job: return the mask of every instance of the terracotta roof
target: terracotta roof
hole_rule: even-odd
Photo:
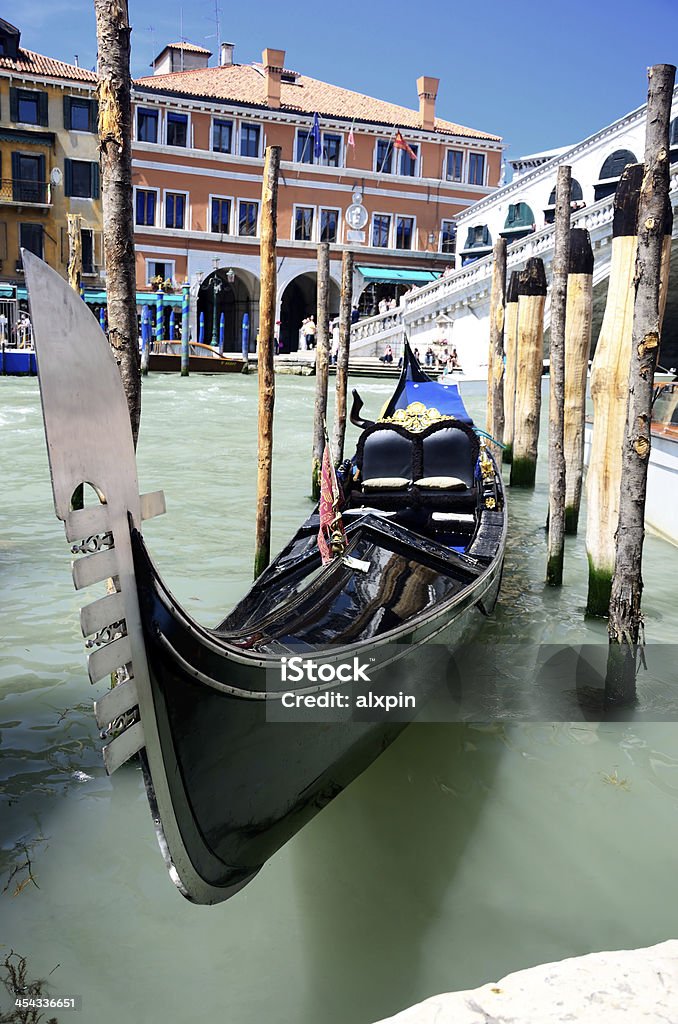
[[[177,42],[175,43],[167,44],[164,48],[162,52],[166,49],[176,49],[194,53],[202,54],[210,56],[212,55],[212,51],[198,45],[186,42]]]
[[[19,48],[17,59],[6,56],[0,56],[0,70],[7,70],[22,73],[53,78],[60,78],[83,82],[93,83],[97,81],[96,74],[84,68],[62,62],[55,59],[38,54],[23,48]]]
[[[281,81],[281,109],[285,111],[340,118],[412,129],[421,130],[419,111],[403,107],[305,76],[300,74],[293,84]],[[218,99],[245,105],[266,108],[266,89],[263,71],[255,66],[235,64],[145,77],[135,80],[138,86],[155,91],[205,99]],[[436,118],[435,131],[442,134],[449,134],[500,142],[501,137]]]

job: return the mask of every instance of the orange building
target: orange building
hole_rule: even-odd
[[[265,146],[280,145],[282,154],[278,208],[278,316],[281,341],[287,350],[296,348],[301,320],[315,311],[317,245],[321,240],[331,243],[331,312],[338,311],[341,255],[346,247],[356,252],[354,299],[367,314],[381,297],[396,297],[409,285],[431,279],[455,259],[455,216],[499,185],[502,148],[501,138],[436,117],[437,78],[418,78],[419,110],[412,110],[313,79],[285,68],[285,51],[264,49],[261,64],[241,65],[233,62],[233,44],[221,44],[219,66],[209,67],[210,51],[186,43],[167,46],[154,62],[154,75],[135,81],[133,170],[138,290],[156,288],[161,279],[177,292],[186,280],[191,284],[192,335],[197,339],[202,312],[206,342],[215,336],[213,325],[224,313],[226,349],[239,349],[242,315],[248,312],[254,339],[259,293],[259,211]]]

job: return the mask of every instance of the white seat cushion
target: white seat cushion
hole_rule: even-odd
[[[417,487],[425,489],[466,489],[466,485],[462,479],[450,476],[438,476],[434,477],[426,477],[416,480]]]
[[[473,514],[459,513],[433,512],[432,515],[432,521],[437,522],[464,523],[475,523],[475,517]]]
[[[386,490],[395,490],[406,489],[411,483],[411,479],[400,477],[384,477],[382,478],[371,478],[363,481],[363,490],[367,491]]]

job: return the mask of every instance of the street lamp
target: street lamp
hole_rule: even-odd
[[[221,280],[218,275],[218,257],[214,257],[214,273],[212,282],[213,296],[212,334],[211,345],[217,347],[217,301],[218,295],[222,289],[223,285]]]

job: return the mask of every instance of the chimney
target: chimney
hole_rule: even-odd
[[[285,58],[285,51],[267,48],[262,52],[262,61],[265,73],[266,91],[266,102],[269,107],[275,109],[279,109],[281,100],[281,74],[283,69]]]
[[[235,44],[227,42],[222,42],[220,45],[220,66],[229,66],[233,65],[233,60],[234,46]]]
[[[439,83],[439,79],[426,76],[422,76],[417,79],[417,87],[420,105],[420,118],[422,128],[426,130],[433,130],[435,125],[435,104]]]

